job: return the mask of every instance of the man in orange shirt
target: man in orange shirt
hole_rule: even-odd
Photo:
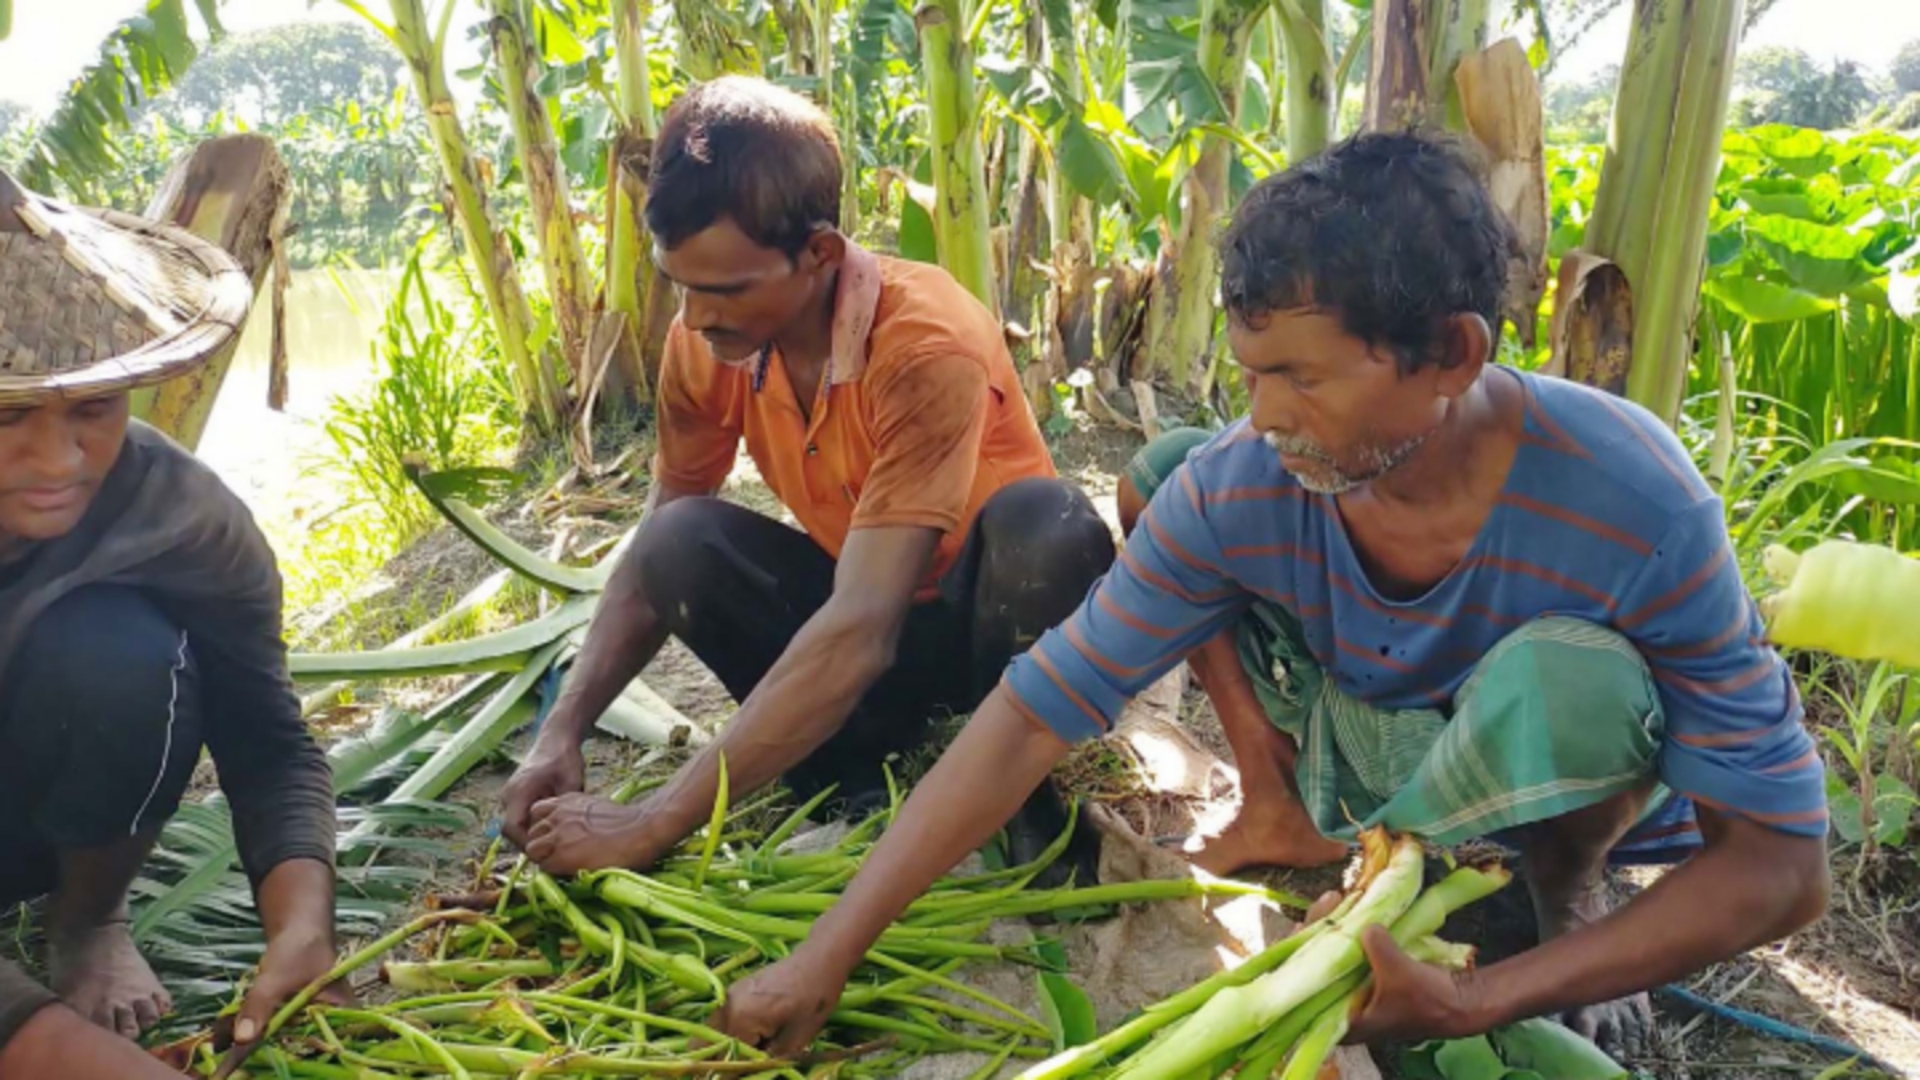
[[[801,799],[835,785],[839,801],[855,814],[884,799],[886,757],[925,743],[939,717],[972,711],[1016,654],[1071,612],[1115,555],[1110,532],[1081,491],[1057,478],[993,314],[940,268],[870,254],[839,233],[841,160],[831,123],[805,99],[756,79],[723,78],[692,89],[669,110],[657,142],[646,213],[659,267],[683,289],[683,308],[668,336],[658,395],[659,447],[651,500],[553,711],[505,793],[504,831],[550,873],[651,865],[709,819],[723,759],[734,797],[782,777]],[[643,804],[630,808],[583,794],[582,742],[596,720],[672,634],[693,650],[742,705],[717,739]],[[715,497],[742,443],[763,477],[805,532]],[[1010,832],[1016,857],[1052,840],[1065,820],[1057,794],[1043,787]]]

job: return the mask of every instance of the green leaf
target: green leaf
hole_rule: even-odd
[[[1503,1060],[1519,1074],[1521,1069],[1558,1080],[1623,1080],[1629,1075],[1626,1069],[1602,1052],[1589,1040],[1561,1024],[1550,1020],[1531,1019],[1493,1030],[1489,1036]]]
[[[1584,240],[1586,226],[1584,222],[1566,222],[1557,226],[1549,237],[1548,254],[1551,259],[1562,259],[1567,253],[1580,247]],[[1713,238],[1709,237],[1709,252],[1711,256]]]
[[[1874,235],[1777,215],[1757,215],[1748,219],[1746,226],[1747,235],[1800,288],[1824,297],[1837,297],[1878,275],[1862,257],[1874,239]]]
[[[1068,977],[1055,971],[1042,970],[1035,975],[1043,1021],[1053,1036],[1055,1053],[1091,1042],[1099,1035],[1094,1007],[1089,996]],[[1043,939],[1035,943],[1034,952],[1047,967],[1065,970],[1068,959],[1059,943],[1051,939]]]
[[[1107,142],[1090,130],[1080,117],[1070,117],[1062,130],[1055,153],[1062,174],[1076,191],[1101,207],[1112,204],[1128,193],[1129,179],[1117,156]]]
[[[1809,318],[1834,310],[1835,304],[1831,300],[1787,286],[1751,278],[1724,278],[1716,277],[1706,282],[1705,293],[1727,306],[1738,317],[1752,323],[1788,322]]]
[[[592,619],[597,597],[576,597],[540,619],[502,631],[462,641],[407,649],[332,654],[296,653],[289,657],[289,666],[295,680],[312,681],[423,677],[428,675],[518,670],[527,658],[587,624]]]
[[[938,263],[938,256],[936,234],[932,218],[927,208],[910,196],[901,198],[898,251],[902,258],[927,263]],[[924,183],[930,181],[930,166],[928,157],[923,154],[916,169],[916,176]]]
[[[1827,216],[1819,209],[1806,181],[1795,178],[1756,177],[1742,183],[1736,190],[1740,200],[1756,212],[1783,216],[1820,223],[1828,222]]]
[[[1821,132],[1781,125],[1765,125],[1747,130],[1746,135],[1757,145],[1758,149],[1782,169],[1797,177],[1808,179],[1829,172],[1834,165],[1834,157],[1831,144]]]
[[[1830,485],[1842,494],[1863,496],[1878,503],[1903,506],[1920,505],[1920,465],[1908,459],[1888,455],[1872,459],[1864,467],[1834,476]]]
[[[469,469],[455,471],[442,482],[429,479],[434,475],[409,462],[405,467],[409,477],[445,519],[502,564],[531,581],[561,595],[597,593],[606,586],[601,570],[569,567],[539,555],[508,536],[470,506],[445,492],[483,483],[498,483],[498,473]]]

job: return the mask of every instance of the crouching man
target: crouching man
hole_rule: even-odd
[[[886,804],[886,762],[939,734],[936,720],[973,711],[1016,654],[1071,613],[1114,557],[1112,534],[1083,493],[1057,477],[994,315],[941,268],[870,254],[839,232],[842,165],[831,122],[806,99],[757,79],[723,78],[691,89],[667,112],[655,149],[646,214],[660,268],[683,290],[682,308],[668,335],[658,394],[659,445],[651,499],[549,719],[505,792],[504,832],[550,873],[653,864],[709,819],[723,758],[734,797],[781,778],[802,800],[830,788],[853,814]],[[711,670],[741,706],[713,743],[643,804],[627,808],[583,793],[582,741],[614,699],[673,635]],[[1066,812],[1050,788],[1034,783],[1020,791],[1025,806],[1008,838],[1016,857],[1033,854],[1060,833]],[[800,529],[715,497],[742,446]]]
[[[254,884],[268,947],[234,1031],[247,1041],[282,1003],[333,966],[334,817],[327,761],[307,734],[289,683],[281,632],[281,589],[272,553],[240,501],[186,451],[129,417],[129,389],[189,372],[229,335],[246,308],[246,277],[218,252],[173,229],[133,229],[32,196],[0,174],[0,426],[0,905],[43,897],[49,987],[0,960],[0,1079],[153,1080],[173,1075],[129,1041],[170,1009],[169,999],[130,936],[128,893],[162,827],[178,806],[204,746],[209,748],[231,806],[241,859]]]
[[[1073,617],[1022,657],[910,800],[845,896],[790,959],[736,986],[717,1022],[731,1034],[789,1053],[817,1033],[865,950],[911,900],[985,838],[1075,741],[1100,736],[1132,695],[1190,656],[1234,743],[1247,794],[1238,825],[1199,854],[1223,870],[1254,863],[1311,864],[1342,857],[1357,820],[1450,843],[1490,835],[1519,850],[1544,938],[1537,948],[1462,976],[1414,963],[1381,932],[1366,938],[1376,989],[1354,1027],[1355,1040],[1462,1036],[1535,1014],[1562,1014],[1607,1041],[1645,1022],[1646,991],[1802,927],[1823,912],[1827,887],[1823,774],[1786,666],[1768,645],[1730,549],[1720,504],[1670,432],[1648,412],[1594,390],[1492,364],[1506,249],[1505,229],[1468,160],[1449,144],[1409,135],[1365,135],[1259,184],[1243,202],[1222,244],[1230,347],[1252,385],[1251,415],[1195,449],[1153,447],[1135,476],[1135,494],[1151,496],[1117,564]],[[1609,857],[1680,860],[1657,884],[1615,912],[1604,906],[1601,876]]]

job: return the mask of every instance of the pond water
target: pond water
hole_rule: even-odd
[[[300,514],[338,502],[338,491],[308,467],[327,443],[321,427],[333,397],[364,387],[374,375],[372,348],[386,304],[399,279],[398,270],[374,269],[349,271],[299,270],[291,274],[286,305],[290,389],[284,413],[272,410],[267,404],[272,309],[264,289],[250,316],[246,330],[198,450],[200,456],[248,503],[271,537],[284,534]]]

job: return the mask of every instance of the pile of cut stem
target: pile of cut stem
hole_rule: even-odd
[[[984,933],[996,919],[1114,904],[1217,895],[1253,895],[1293,905],[1292,898],[1250,885],[1179,880],[1040,890],[1027,887],[1065,848],[1072,826],[1033,864],[941,881],[880,938],[850,983],[823,1036],[800,1059],[778,1060],[716,1032],[706,1023],[734,983],[792,952],[853,877],[893,810],[858,823],[831,849],[796,854],[789,841],[827,796],[791,810],[770,798],[730,809],[724,782],[709,826],[649,874],[610,870],[557,880],[526,864],[485,862],[489,876],[471,896],[437,898],[427,914],[347,958],[323,984],[378,965],[385,988],[361,987],[363,1006],[339,1009],[315,1001],[319,983],[280,1011],[247,1067],[249,1075],[344,1080],[422,1077],[786,1076],[886,1077],[924,1055],[971,1051],[1005,1061],[1043,1058],[1056,1047],[1050,1031],[1017,1007],[954,980],[957,969],[979,961],[1046,966],[1033,947],[990,945]],[[201,1076],[217,1065],[210,1037],[184,1048]]]
[[[1098,1076],[1116,1080],[1189,1080],[1193,1078],[1233,1077],[1237,1080],[1314,1080],[1348,1030],[1352,1014],[1365,1002],[1370,986],[1360,936],[1369,925],[1389,926],[1393,939],[1417,959],[1461,969],[1471,964],[1472,950],[1434,937],[1450,913],[1502,888],[1511,876],[1502,868],[1458,869],[1423,893],[1424,856],[1419,841],[1374,830],[1362,835],[1364,858],[1359,883],[1331,913],[1237,967],[1145,1009],[1139,1016],[1090,1043],[1068,1049],[1023,1071],[1017,1080],[1051,1080]]]

